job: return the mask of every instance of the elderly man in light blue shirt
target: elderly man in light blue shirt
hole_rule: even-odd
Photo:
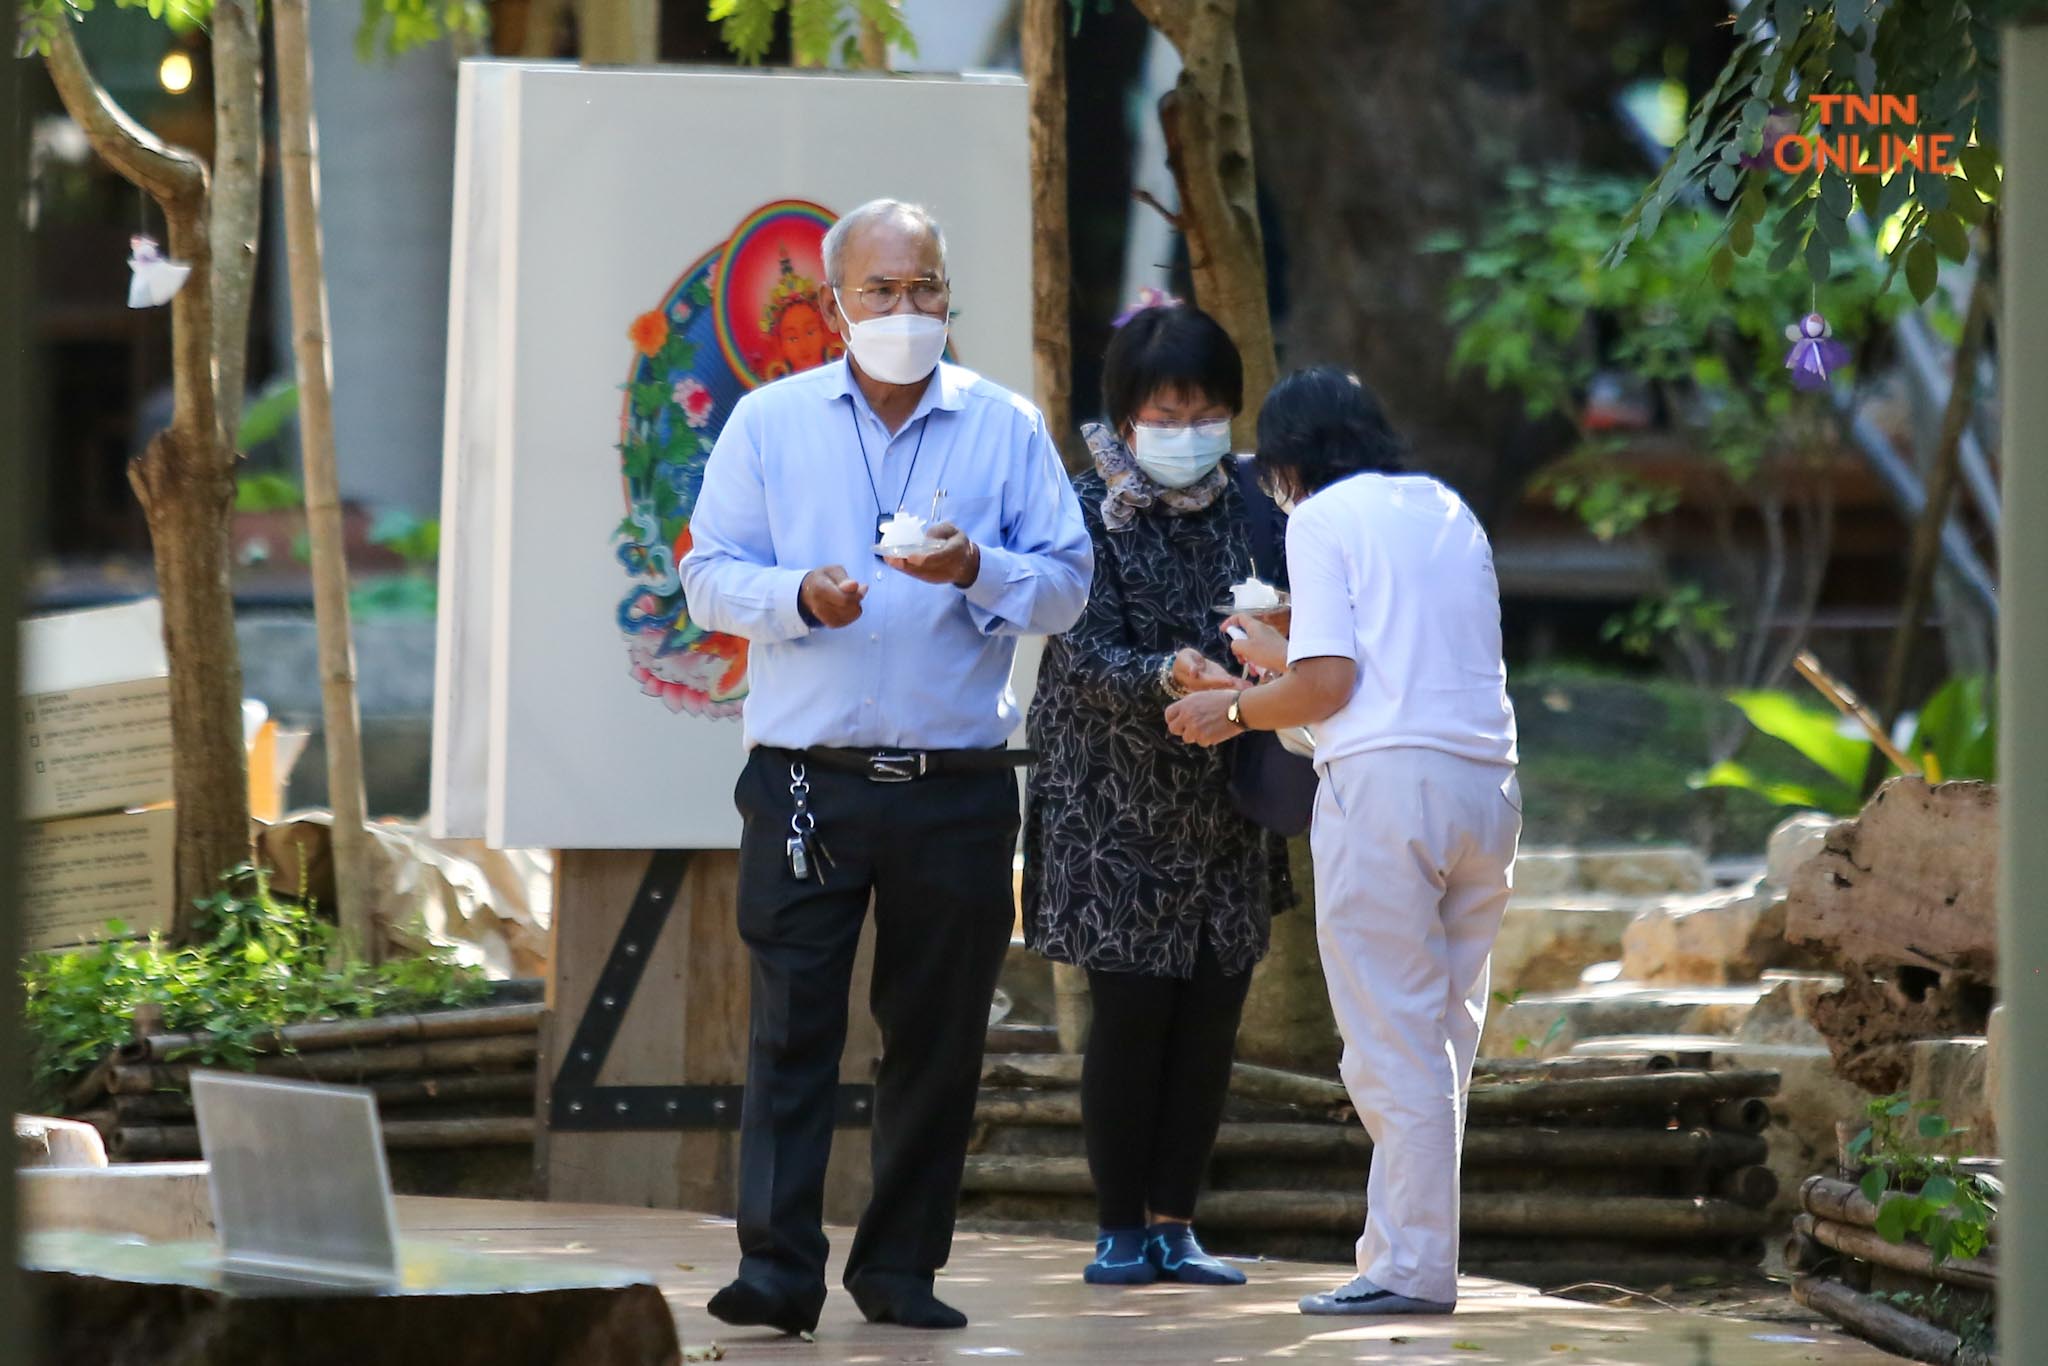
[[[853,210],[824,240],[827,324],[846,339],[849,359],[757,389],[735,406],[707,465],[680,574],[693,621],[752,641],[744,716],[749,758],[735,794],[744,819],[737,920],[752,957],[750,1052],[742,1121],[738,1277],[707,1306],[722,1321],[799,1333],[815,1328],[826,1293],[822,1204],[855,949],[871,898],[877,922],[871,1003],[884,1043],[874,1094],[873,1195],[850,1249],[844,1282],[867,1320],[928,1328],[964,1327],[966,1317],[932,1295],[933,1277],[948,1257],[992,994],[1014,922],[1012,863],[1019,814],[1008,738],[1020,717],[1008,684],[1017,636],[1064,632],[1080,615],[1093,561],[1080,510],[1039,412],[1027,401],[941,358],[951,303],[942,233],[922,209],[886,199]],[[916,550],[879,554],[880,526],[899,512],[937,518]]]

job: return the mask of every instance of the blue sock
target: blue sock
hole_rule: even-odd
[[[1084,1270],[1084,1280],[1090,1285],[1145,1285],[1158,1279],[1159,1269],[1148,1256],[1145,1230],[1138,1228],[1099,1230],[1095,1258]]]
[[[1158,1269],[1163,1278],[1189,1284],[1212,1285],[1240,1285],[1247,1282],[1244,1273],[1207,1253],[1197,1241],[1189,1224],[1178,1222],[1160,1222],[1152,1225],[1145,1243],[1145,1255]]]

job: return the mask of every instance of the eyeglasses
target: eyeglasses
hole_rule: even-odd
[[[1197,438],[1214,439],[1220,436],[1228,436],[1233,425],[1230,418],[1203,420],[1187,423],[1136,421],[1135,426],[1162,432],[1192,432]]]
[[[859,298],[864,309],[873,314],[886,314],[894,311],[906,295],[919,313],[936,314],[943,312],[950,297],[950,282],[929,277],[912,279],[885,278],[867,285],[855,287],[850,291]]]

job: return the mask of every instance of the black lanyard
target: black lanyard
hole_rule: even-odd
[[[858,420],[858,401],[849,399],[850,418],[854,426],[862,457],[862,467],[867,476],[876,510],[877,527],[888,514],[883,507],[875,480],[874,470],[867,457],[864,438]],[[933,411],[929,409],[920,421],[918,437],[898,502],[898,511],[902,509],[914,476],[916,466]]]

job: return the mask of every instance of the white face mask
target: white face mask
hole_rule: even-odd
[[[1134,424],[1133,453],[1137,464],[1154,482],[1166,488],[1177,489],[1192,485],[1207,476],[1230,450],[1230,423],[1226,420],[1215,420],[1184,427],[1157,427]]]
[[[945,320],[918,313],[897,313],[853,323],[840,297],[841,317],[849,324],[845,342],[862,371],[882,383],[904,385],[916,383],[928,377],[938,365],[947,342],[948,326]]]

